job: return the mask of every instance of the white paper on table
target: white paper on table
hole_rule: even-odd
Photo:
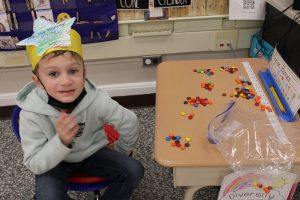
[[[295,116],[300,107],[300,80],[297,76],[290,68],[286,62],[283,59],[275,46],[271,61],[270,62],[270,71],[279,87],[282,93],[290,107],[293,114]]]
[[[232,20],[240,19],[245,20],[264,20],[265,18],[265,12],[266,4],[265,0],[230,0],[229,3],[229,19]]]
[[[295,180],[298,175],[291,173],[283,171],[282,172],[274,173],[256,171],[242,171],[234,172],[224,177],[219,194],[218,200],[269,200],[271,199],[276,200],[286,200],[290,192]]]

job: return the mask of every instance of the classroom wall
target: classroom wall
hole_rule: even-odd
[[[84,51],[84,58],[87,68],[89,77],[97,84],[99,88],[103,88],[109,92],[112,96],[121,96],[141,94],[155,93],[156,68],[143,67],[142,56],[157,55],[162,55],[162,61],[169,60],[192,59],[224,58],[241,57],[248,57],[248,50],[250,46],[250,39],[252,34],[257,32],[262,25],[262,21],[236,20],[229,20],[227,14],[218,10],[213,12],[214,9],[207,10],[207,15],[198,14],[194,12],[195,16],[190,16],[181,10],[182,16],[178,17],[171,17],[166,20],[145,21],[142,19],[132,19],[128,20],[124,16],[119,22],[119,39],[112,41],[100,43],[85,44],[83,47]],[[30,66],[25,51],[16,51],[14,52],[0,52],[0,106],[15,105],[14,99],[18,90],[27,82],[31,80],[30,71]],[[219,46],[220,42],[225,42],[231,41],[233,50]]]

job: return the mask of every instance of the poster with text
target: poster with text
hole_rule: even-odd
[[[183,7],[190,6],[191,4],[191,0],[154,0],[154,7],[158,8],[162,8],[177,7]]]
[[[138,10],[138,9],[147,10],[149,7],[149,0],[116,0],[116,5],[118,10],[133,10],[131,9]]]

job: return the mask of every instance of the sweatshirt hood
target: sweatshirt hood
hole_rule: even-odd
[[[58,110],[54,109],[54,107],[48,104],[48,96],[46,92],[42,89],[36,86],[34,82],[30,82],[24,86],[18,93],[16,99],[17,105],[24,110],[28,111],[45,115],[56,116],[58,116],[60,112]],[[87,108],[92,102],[95,98],[97,88],[96,88],[95,84],[90,81],[86,79],[85,84],[85,89],[87,93],[85,96],[72,112],[73,113],[78,113]]]

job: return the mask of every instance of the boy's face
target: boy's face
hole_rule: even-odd
[[[64,103],[69,103],[74,101],[81,93],[84,87],[85,73],[85,69],[83,63],[80,58],[73,56],[70,52],[66,52],[62,54],[54,57],[45,58],[40,60],[39,64],[38,73],[39,79],[34,73],[32,76],[33,80],[38,87],[45,89],[48,94],[54,98]]]

